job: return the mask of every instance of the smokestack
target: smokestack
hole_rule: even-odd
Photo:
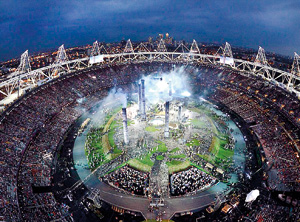
[[[168,100],[165,104],[165,126],[164,137],[167,138],[169,137],[169,102]]]
[[[142,114],[142,94],[141,89],[141,85],[139,82],[138,87],[138,102],[139,110],[139,114]]]
[[[178,120],[180,123],[181,119],[182,107],[183,106],[179,105],[178,110]]]
[[[145,80],[143,79],[141,80],[142,90],[142,120],[146,120],[146,112],[145,97]]]
[[[172,96],[172,83],[170,79],[169,84],[169,96]]]
[[[129,142],[128,132],[127,121],[127,115],[126,108],[122,108],[122,111],[123,125],[124,141],[125,144],[128,144]]]

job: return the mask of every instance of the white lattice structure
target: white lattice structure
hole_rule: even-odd
[[[98,41],[95,41],[93,44],[90,56],[96,56],[101,54],[100,51],[100,50],[99,46]]]
[[[164,40],[162,39],[161,39],[157,47],[157,52],[167,52],[167,51]]]
[[[193,40],[193,42],[190,49],[190,53],[200,54],[200,51],[197,43],[196,40]]]
[[[294,53],[294,60],[292,66],[291,73],[297,76],[300,76],[300,57],[295,51]]]
[[[134,53],[133,47],[130,39],[128,39],[124,50],[124,53]]]
[[[21,55],[20,64],[17,69],[17,72],[20,73],[30,72],[31,70],[30,61],[28,53],[28,50],[27,50]]]
[[[295,53],[295,59],[293,65],[292,71],[288,72],[273,68],[267,62],[263,48],[259,47],[258,53],[254,62],[233,58],[230,45],[226,43],[219,53],[214,55],[201,54],[196,42],[193,41],[191,49],[186,50],[183,45],[184,52],[172,51],[173,52],[168,51],[164,43],[163,39],[161,39],[156,50],[151,52],[144,44],[140,44],[135,50],[133,50],[131,41],[128,39],[125,49],[123,53],[111,54],[108,53],[102,45],[99,50],[103,56],[103,62],[94,65],[101,66],[104,64],[114,64],[149,62],[169,62],[186,64],[190,63],[195,64],[209,64],[219,66],[219,65],[230,67],[235,70],[243,72],[249,75],[259,76],[264,79],[292,93],[295,93],[300,99],[299,55]],[[0,92],[7,97],[16,92],[18,88],[22,90],[25,89],[30,90],[36,87],[62,75],[66,75],[89,66],[89,57],[69,61],[63,45],[58,50],[55,62],[51,65],[39,69],[33,70],[27,69],[27,72],[23,73],[19,73],[15,75],[11,75],[0,82]],[[232,58],[233,63],[226,63],[222,62],[224,58]],[[25,61],[21,60],[20,67],[29,67]],[[27,68],[21,68],[22,72]],[[102,53],[101,50],[106,53],[107,54]]]
[[[265,51],[260,45],[259,48],[258,53],[255,59],[255,62],[260,64],[269,66],[269,64],[266,58]]]

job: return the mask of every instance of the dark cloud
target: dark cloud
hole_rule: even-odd
[[[0,39],[1,43],[0,60],[5,60],[14,57],[19,57],[21,53],[27,49],[31,52],[53,49],[64,43],[67,47],[91,43],[96,40],[103,41],[119,41],[123,38],[130,38],[134,40],[146,40],[148,36],[152,36],[162,33],[168,32],[177,39],[181,39],[223,43],[228,40],[232,45],[256,48],[260,45],[268,51],[273,51],[292,56],[294,51],[300,52],[300,40],[299,36],[300,28],[300,4],[299,0],[291,1],[274,0],[270,1],[255,1],[243,0],[239,1],[209,0],[196,1],[162,0],[103,0],[105,1],[79,0],[70,1],[64,0],[57,1],[49,0],[32,0],[28,1],[20,0],[0,1]]]

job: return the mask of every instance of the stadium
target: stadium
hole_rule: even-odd
[[[2,112],[0,118],[1,162],[0,216],[3,221],[224,221],[257,221],[263,218],[280,221],[299,221],[300,197],[300,103],[300,58],[296,52],[289,70],[270,66],[263,48],[259,47],[257,54],[252,60],[238,58],[228,42],[214,50],[204,50],[195,40],[190,43],[181,43],[172,48],[162,38],[154,44],[146,42],[133,43],[129,40],[112,48],[97,42],[76,54],[68,55],[71,50],[65,50],[63,45],[51,56],[55,58],[42,67],[32,68],[35,61],[29,58],[28,51],[24,52],[15,71],[1,77],[0,87]]]

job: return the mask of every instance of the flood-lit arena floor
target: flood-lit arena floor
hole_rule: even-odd
[[[79,121],[84,123],[87,119],[92,122],[76,139],[73,152],[74,163],[81,180],[85,180],[87,176],[97,168],[104,169],[96,174],[97,178],[86,179],[85,184],[90,188],[98,188],[103,199],[111,204],[126,209],[142,213],[148,219],[157,217],[158,212],[149,212],[149,205],[155,206],[156,202],[160,202],[165,212],[162,218],[169,219],[176,213],[181,213],[201,209],[213,203],[217,195],[231,190],[226,184],[238,183],[238,174],[243,174],[244,170],[246,150],[246,144],[243,136],[237,125],[230,119],[229,115],[222,112],[215,106],[202,98],[201,95],[192,95],[185,90],[181,92],[172,80],[172,96],[168,97],[169,107],[169,138],[165,134],[166,127],[165,120],[164,93],[169,94],[169,83],[172,75],[168,73],[159,78],[153,73],[147,78],[151,81],[152,88],[145,94],[146,98],[152,96],[148,101],[146,117],[143,121],[139,109],[138,89],[130,86],[127,91],[113,88],[108,97],[115,99],[113,104],[110,99],[104,99],[90,112],[85,114]],[[202,184],[189,191],[185,189],[180,191],[178,187],[174,188],[173,179],[179,172],[184,173],[190,169],[198,169],[197,173],[201,173],[210,181],[206,184]],[[136,190],[127,187],[116,185],[118,173],[125,167],[146,173],[147,179],[144,184],[138,184]],[[124,143],[121,106],[127,107],[129,144]],[[110,148],[104,155],[102,151],[106,133],[102,133],[107,127]],[[156,92],[155,89],[161,90],[154,85],[162,85],[163,79],[169,77],[165,88],[167,92]],[[212,162],[216,167],[216,172],[212,175],[207,170]],[[123,105],[121,100],[118,104],[118,98],[128,98],[132,98]],[[184,73],[178,73],[174,70],[175,75],[187,75]],[[103,155],[98,158],[99,152]],[[180,204],[184,201],[185,205]],[[157,97],[159,93],[161,98]],[[147,81],[145,83],[147,89]]]

